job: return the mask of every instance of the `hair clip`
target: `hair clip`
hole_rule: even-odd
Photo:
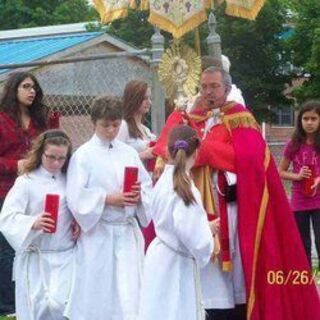
[[[181,149],[185,151],[187,151],[189,147],[189,145],[187,141],[183,140],[178,140],[173,144],[175,145],[173,147],[175,151],[177,151]]]

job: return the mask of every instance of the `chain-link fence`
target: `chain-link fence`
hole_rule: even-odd
[[[122,54],[114,55],[114,57],[107,57],[103,59],[92,57],[92,59],[87,57],[86,61],[74,59],[66,64],[67,60],[62,63],[43,63],[33,66],[31,71],[37,78],[42,88],[45,95],[44,103],[53,111],[58,111],[60,114],[60,127],[66,131],[71,137],[74,147],[77,147],[89,139],[93,131],[89,115],[91,102],[97,96],[111,95],[122,96],[126,83],[134,79],[143,80],[147,82],[151,87],[152,79],[152,71],[146,59],[139,58],[134,56],[129,57]],[[25,70],[31,64],[25,64],[11,72]],[[7,77],[2,75],[2,80],[0,86],[0,90]],[[151,121],[149,116],[146,125],[151,126]]]

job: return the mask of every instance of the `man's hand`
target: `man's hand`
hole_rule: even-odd
[[[136,182],[132,187],[132,191],[123,193],[122,192],[111,194],[106,196],[105,202],[107,205],[119,207],[132,206],[136,206],[141,200],[141,184],[140,182]]]
[[[220,230],[220,218],[218,218],[209,222],[209,226],[212,234],[214,237]]]

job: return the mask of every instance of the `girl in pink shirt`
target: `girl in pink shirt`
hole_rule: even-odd
[[[320,101],[309,101],[302,105],[298,115],[296,127],[291,140],[286,145],[284,151],[279,167],[280,176],[284,179],[292,181],[292,190],[291,203],[307,256],[311,266],[311,235],[310,226],[312,222],[315,238],[315,242],[318,258],[320,257],[320,163]],[[289,169],[292,162],[292,170]]]

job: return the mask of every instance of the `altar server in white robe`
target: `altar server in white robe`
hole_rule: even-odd
[[[151,205],[152,218],[155,225],[156,237],[151,244],[146,255],[140,302],[139,320],[201,320],[205,318],[204,310],[201,299],[201,293],[199,269],[208,263],[214,248],[213,235],[219,230],[219,220],[209,223],[201,201],[201,196],[191,179],[189,172],[195,161],[199,140],[195,132],[191,127],[184,125],[173,128],[168,139],[168,148],[170,160],[153,191]]]
[[[24,163],[23,174],[17,178],[14,185],[6,197],[0,216],[0,230],[16,252],[14,267],[14,273],[16,288],[16,314],[18,320],[62,320],[65,307],[69,300],[74,264],[74,253],[75,241],[80,229],[76,227],[74,219],[66,204],[66,172],[71,152],[71,142],[67,135],[61,130],[50,130],[41,134],[35,141],[33,146]],[[59,205],[56,232],[49,233],[54,224],[50,214],[44,211],[47,194],[58,195]]]
[[[102,97],[94,100],[91,111],[91,117],[95,130],[93,137],[76,151],[71,160],[68,172],[68,179],[67,196],[69,205],[82,230],[78,243],[76,257],[76,275],[71,304],[66,313],[71,320],[131,320],[136,319],[139,302],[140,285],[144,252],[144,242],[139,225],[146,226],[150,222],[148,197],[151,190],[151,180],[140,159],[136,150],[115,138],[118,132],[121,122],[121,100],[115,97]],[[138,168],[138,181],[130,192],[123,193],[124,171],[127,166]]]

